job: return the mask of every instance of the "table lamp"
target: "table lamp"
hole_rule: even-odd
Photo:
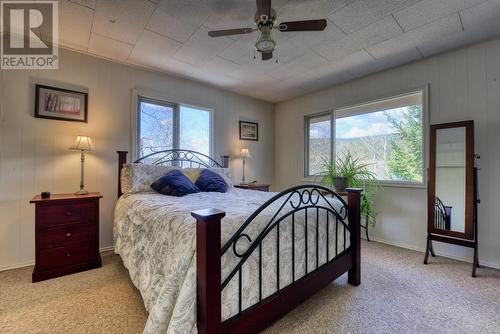
[[[241,149],[241,153],[240,155],[243,160],[243,170],[242,179],[242,183],[245,183],[245,162],[247,158],[251,158],[251,156],[249,150],[247,148],[243,148]]]
[[[69,148],[72,150],[77,150],[81,151],[81,171],[80,186],[80,190],[74,193],[77,195],[87,195],[89,192],[84,189],[84,168],[85,156],[84,152],[87,151],[93,151],[94,148],[90,137],[88,136],[81,136],[79,135],[76,140],[74,144]]]

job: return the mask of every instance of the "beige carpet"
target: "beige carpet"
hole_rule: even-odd
[[[478,278],[474,279],[470,276],[471,265],[443,258],[433,258],[426,267],[421,263],[424,254],[371,242],[363,244],[362,286],[354,287],[348,285],[344,276],[314,296],[266,331],[266,333],[474,333],[500,333],[500,271],[482,268],[478,272]],[[103,268],[34,284],[30,281],[32,267],[0,272],[0,333],[141,333],[147,316],[139,294],[132,285],[119,257],[111,254],[105,254]]]

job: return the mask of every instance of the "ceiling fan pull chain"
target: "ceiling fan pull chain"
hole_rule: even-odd
[[[253,54],[253,59],[256,59],[256,51],[254,47],[253,51],[254,55]]]

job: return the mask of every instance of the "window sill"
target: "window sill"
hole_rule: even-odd
[[[399,188],[420,189],[427,189],[427,184],[407,183],[386,182],[380,182],[380,186],[383,188]],[[311,178],[303,177],[300,181],[300,183],[305,183],[314,184],[319,182],[315,182],[313,178]]]

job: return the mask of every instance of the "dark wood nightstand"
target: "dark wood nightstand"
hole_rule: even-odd
[[[35,204],[35,266],[32,276],[32,281],[36,282],[99,267],[101,266],[101,258],[99,252],[99,200],[103,196],[99,193],[90,193],[86,195],[62,194],[52,194],[50,198],[42,198],[38,195],[29,202]]]
[[[239,184],[234,186],[234,187],[242,189],[246,189],[260,191],[269,192],[270,185],[268,184],[259,184],[253,183],[255,184]]]

